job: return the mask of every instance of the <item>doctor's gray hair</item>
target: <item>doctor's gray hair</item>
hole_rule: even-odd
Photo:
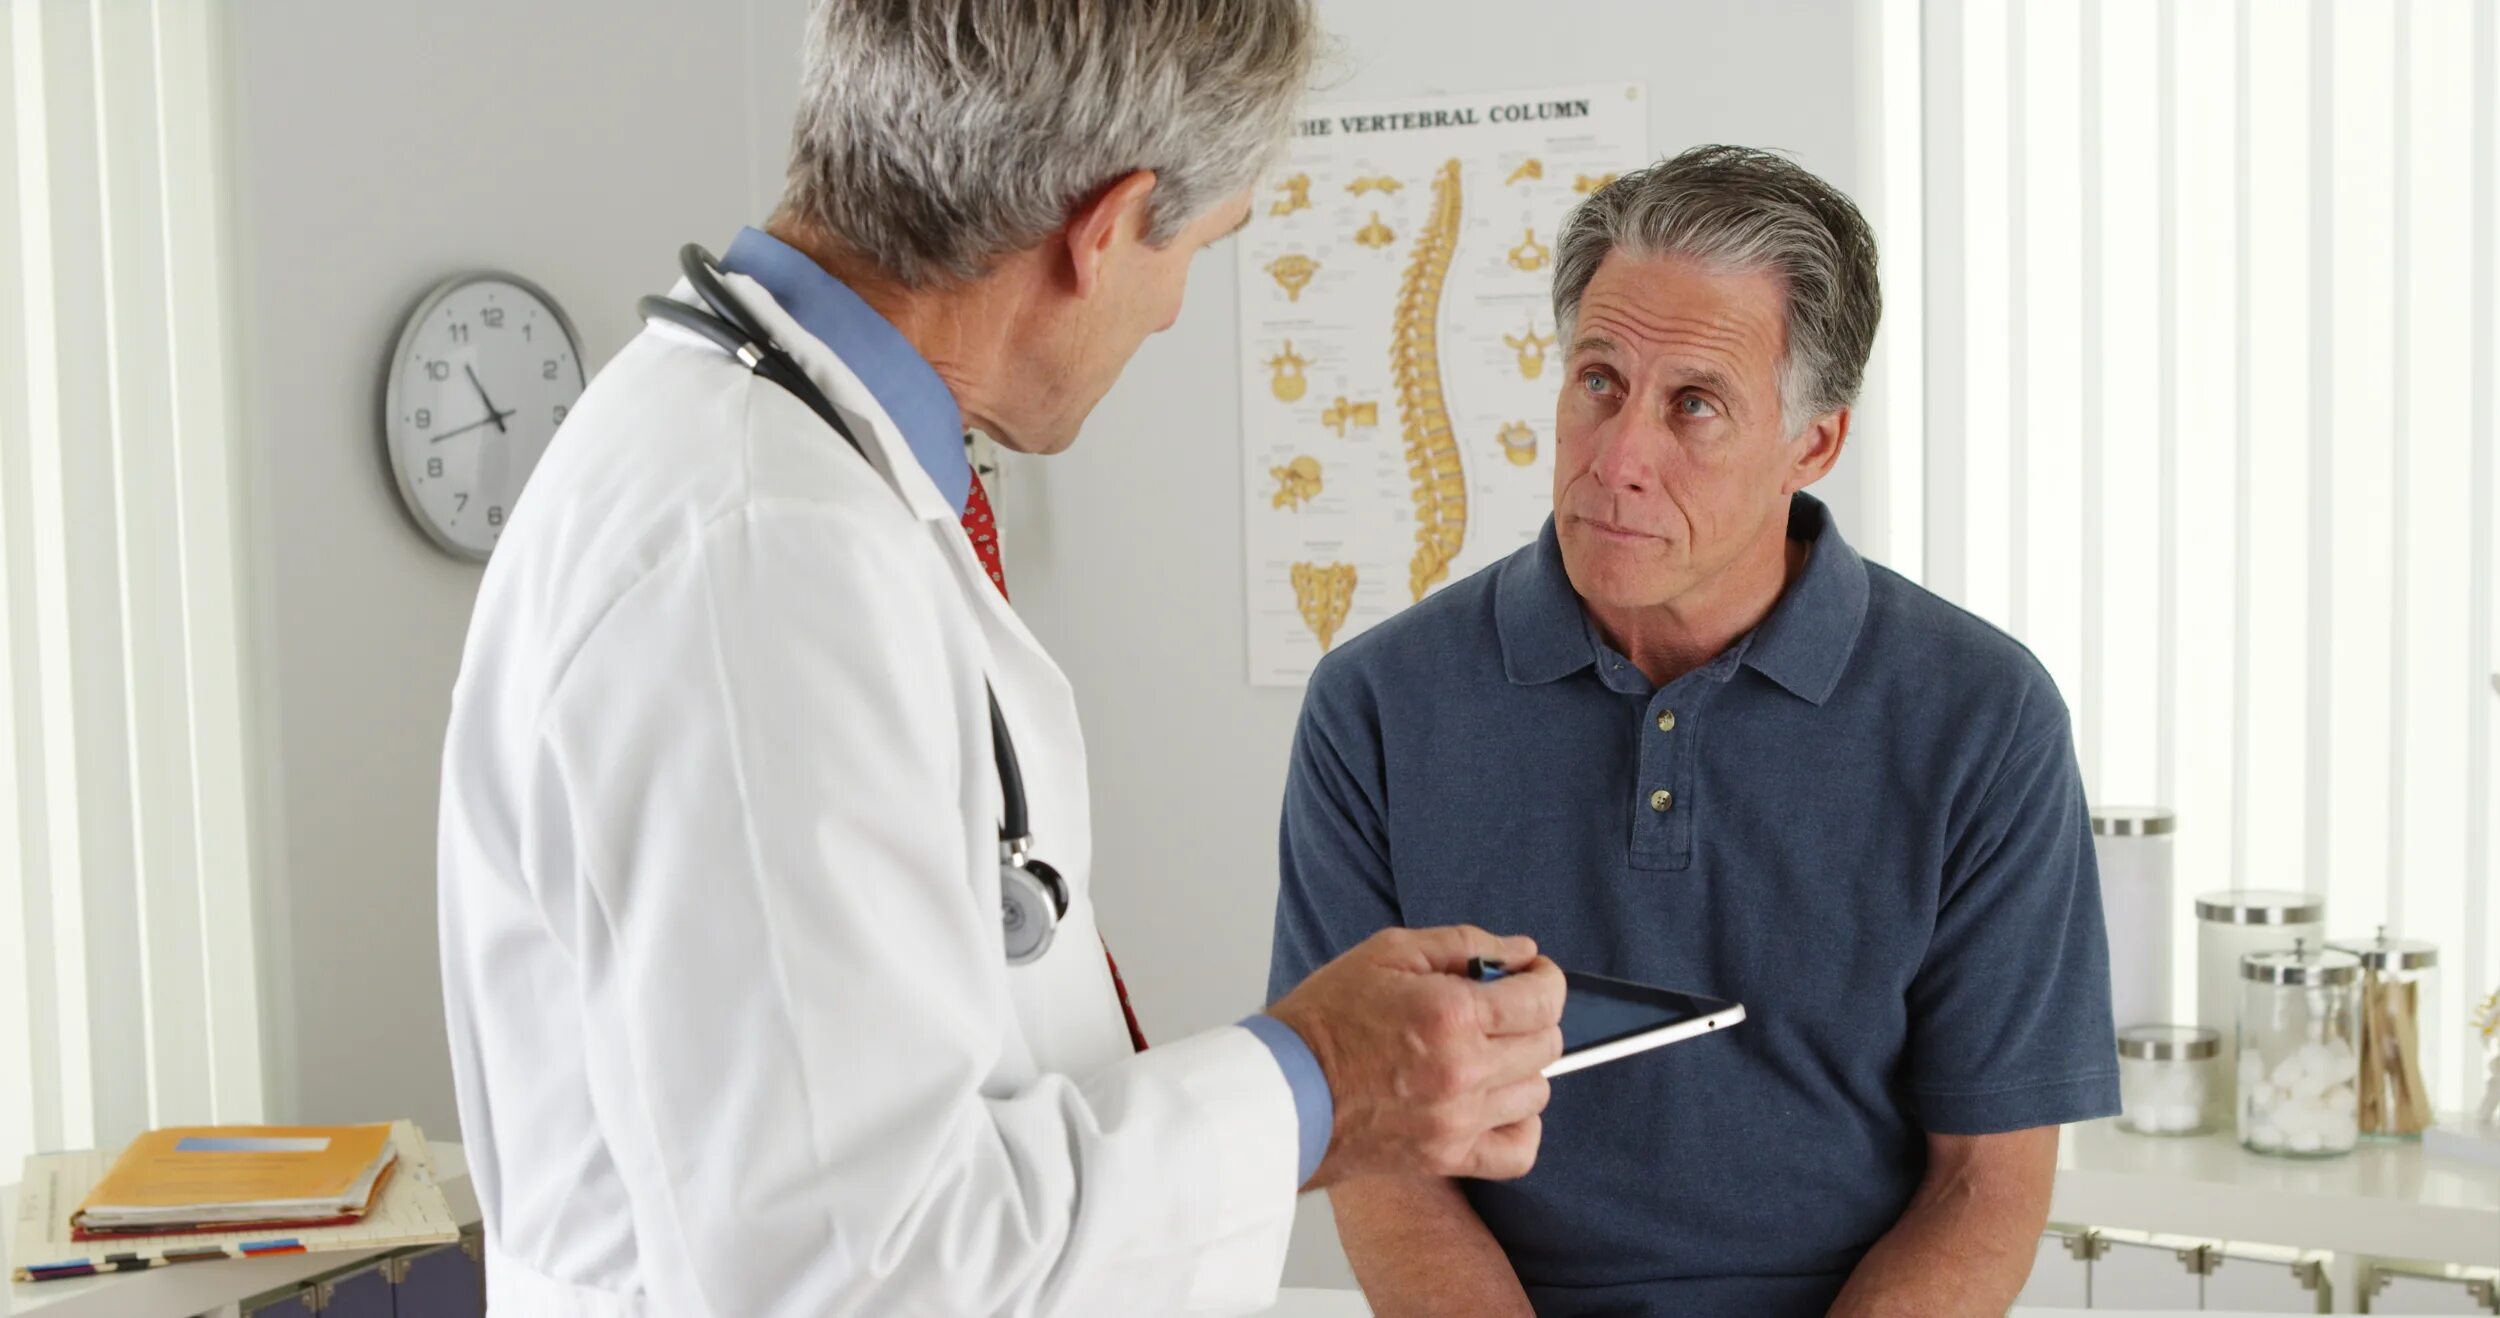
[[[1558,240],[1553,295],[1558,331],[1568,345],[1582,297],[1605,256],[1619,248],[1639,257],[1680,256],[1719,270],[1772,273],[1784,282],[1786,331],[1780,381],[1783,423],[1792,437],[1814,418],[1855,404],[1881,314],[1876,243],[1858,207],[1831,185],[1784,156],[1745,147],[1698,146],[1598,189],[1567,216]]]
[[[1155,171],[1148,241],[1167,244],[1187,224],[1253,183],[1284,144],[1319,42],[1310,0],[820,0],[809,20],[802,91],[781,214],[845,246],[910,288],[978,278],[1000,257],[1036,246],[1106,186],[1137,170]]]

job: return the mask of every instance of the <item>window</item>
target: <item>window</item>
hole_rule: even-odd
[[[11,4],[0,15],[0,176],[12,184],[0,209],[0,1176],[30,1150],[119,1143],[151,1124],[259,1118],[261,1087],[229,457],[211,22],[209,0]]]
[[[2163,804],[2178,811],[2181,893],[2243,884],[2325,892],[2334,935],[2365,936],[2380,923],[2442,944],[2442,1103],[2460,1106],[2481,1074],[2462,1027],[2470,1001],[2500,982],[2494,774],[2496,564],[2494,432],[2495,174],[2500,174],[2496,7],[2473,0],[2038,0],[1881,0],[1874,33],[1889,324],[1869,428],[1876,436],[1875,553],[2024,640],[2054,674],[2075,715],[2079,755],[2095,801]],[[2192,918],[2181,910],[2180,1019],[2192,1017]]]

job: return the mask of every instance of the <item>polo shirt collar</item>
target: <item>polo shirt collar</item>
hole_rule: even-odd
[[[1798,697],[1819,706],[1829,698],[1847,666],[1866,615],[1870,582],[1865,562],[1841,536],[1826,505],[1802,491],[1792,498],[1788,536],[1811,546],[1805,572],[1789,586],[1769,616],[1756,629],[1742,661]]]
[[[1536,542],[1525,552],[1512,557],[1503,564],[1496,597],[1496,622],[1508,680],[1517,685],[1536,685],[1556,681],[1594,663],[1595,647],[1579,600],[1571,585],[1560,554],[1555,521],[1549,516]]]
[[[1748,666],[1803,700],[1819,705],[1829,698],[1847,665],[1865,617],[1870,592],[1864,560],[1843,540],[1825,504],[1802,492],[1792,498],[1788,535],[1812,547],[1806,570],[1785,592],[1763,623],[1705,669]],[[1496,623],[1508,680],[1520,686],[1557,681],[1597,662],[1599,645],[1563,564],[1554,521],[1549,517],[1536,543],[1503,564],[1496,594]]]

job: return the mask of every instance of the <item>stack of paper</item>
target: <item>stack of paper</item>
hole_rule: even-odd
[[[131,1143],[71,1218],[76,1239],[225,1230],[241,1227],[346,1225],[360,1220],[377,1200],[398,1159],[389,1124],[361,1126],[172,1128],[150,1132]]]

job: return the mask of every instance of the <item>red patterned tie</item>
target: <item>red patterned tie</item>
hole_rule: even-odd
[[[1007,595],[995,517],[984,487],[976,472],[972,478],[962,523],[981,565],[1004,599]],[[1147,1045],[1118,968],[1105,943],[1104,952],[1133,1048],[1142,1053]]]

